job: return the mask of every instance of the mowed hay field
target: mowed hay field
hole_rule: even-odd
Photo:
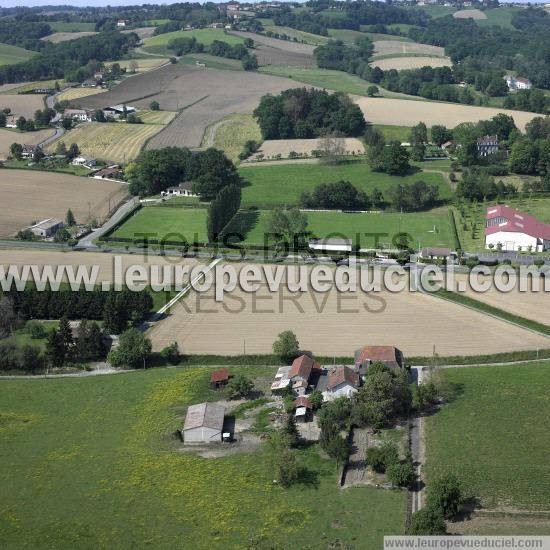
[[[27,94],[23,95],[15,93],[11,93],[9,94],[2,94],[0,97],[0,109],[9,108],[11,109],[11,113],[17,116],[23,116],[26,118],[33,118],[36,110],[44,109],[45,105],[43,95],[33,94]],[[24,134],[28,135],[29,133]]]
[[[90,36],[94,35],[99,33],[92,31],[83,31],[79,32],[58,32],[44,37],[40,40],[51,42],[54,43],[58,43],[66,41],[78,39],[83,37]]]
[[[399,99],[356,97],[355,101],[361,108],[367,121],[374,124],[382,124],[404,126],[413,126],[422,120],[428,127],[437,124],[441,124],[451,128],[463,122],[475,122],[488,119],[500,113],[511,116],[520,130],[525,131],[525,126],[536,114],[523,111],[519,111],[485,107],[470,106],[447,103],[420,101],[411,101]]]
[[[53,128],[31,132],[22,133],[0,128],[0,160],[5,160],[10,154],[10,145],[15,142],[23,144],[35,145],[54,135],[55,130]],[[4,172],[2,177],[9,178],[9,173]]]
[[[267,158],[272,158],[279,155],[286,159],[291,152],[309,155],[315,150],[319,150],[323,148],[323,139],[289,139],[287,140],[268,140],[263,142],[258,152],[262,154]],[[345,155],[360,154],[364,154],[365,150],[363,143],[358,138],[337,138],[343,149]]]
[[[213,124],[206,129],[202,143],[202,147],[214,147],[223,151],[231,159],[235,162],[239,160],[239,155],[243,150],[246,141],[253,140],[260,143],[262,139],[261,130],[252,115],[243,114],[239,115],[234,115],[230,115]]]
[[[250,114],[257,106],[261,97],[268,93],[276,94],[286,89],[296,87],[296,83],[290,79],[274,77],[253,72],[229,71],[215,69],[197,70],[190,67],[186,73],[170,82],[162,92],[152,97],[136,102],[137,107],[147,107],[151,100],[157,100],[163,109],[176,110],[185,107],[170,125],[148,142],[147,148],[152,149],[173,146],[200,147],[207,127],[231,114]]]
[[[246,353],[271,353],[273,343],[279,333],[290,329],[297,335],[301,348],[326,356],[336,355],[353,357],[353,351],[366,344],[396,345],[408,356],[430,356],[434,351],[442,356],[487,354],[516,350],[548,347],[549,339],[491,317],[422,293],[384,291],[379,293],[348,292],[342,294],[335,289],[322,293],[311,291],[294,293],[284,286],[272,294],[265,281],[257,293],[249,293],[239,290],[233,292],[222,302],[214,302],[213,291],[200,294],[193,292],[173,308],[172,313],[150,330],[154,349],[159,351],[174,341],[188,353],[235,355]],[[283,269],[298,270],[292,266],[278,266]]]
[[[163,125],[157,124],[97,123],[93,122],[80,125],[62,136],[62,141],[68,144],[76,143],[82,154],[87,155],[106,161],[125,163],[137,157],[146,141],[162,129]],[[50,153],[55,150],[56,143],[52,143],[47,149]]]
[[[398,70],[413,69],[424,67],[424,66],[437,67],[451,66],[453,62],[448,58],[444,58],[420,56],[413,56],[409,57],[391,57],[378,59],[370,63],[371,66],[376,66],[385,71],[392,69]]]
[[[127,59],[115,61],[120,65],[120,67],[129,71],[136,65],[135,68],[138,73],[145,72],[156,69],[169,62],[168,58],[149,57],[151,58],[145,58]],[[107,66],[111,66],[114,62],[106,63]]]
[[[57,96],[57,100],[60,101],[66,100],[67,101],[71,101],[85,97],[105,92],[106,90],[99,87],[88,88],[79,86],[80,87],[69,88],[64,90]]]
[[[406,510],[406,492],[360,487],[339,490],[335,461],[321,457],[317,445],[302,446],[294,451],[299,467],[306,470],[307,480],[285,489],[274,483],[269,451],[265,443],[217,458],[203,458],[192,452],[181,452],[181,443],[173,436],[182,426],[188,405],[221,399],[208,383],[213,369],[187,366],[183,369],[151,369],[117,376],[46,380],[4,380],[0,386],[2,409],[2,506],[5,518],[2,524],[3,548],[140,548],[146,540],[155,548],[237,549],[245,547],[252,540],[258,548],[294,548],[298,536],[300,548],[318,548],[321,531],[324,537],[353,548],[359,540],[364,548],[381,549],[384,534],[402,535]],[[252,366],[231,368],[231,375],[244,375],[260,387],[268,386],[276,368]]]
[[[550,361],[519,365],[450,369],[446,369],[441,373],[445,380],[460,387],[456,399],[440,408],[437,413],[425,418],[427,450],[426,470],[428,487],[431,479],[445,472],[454,472],[463,483],[466,494],[478,497],[483,508],[517,511],[550,511],[550,472],[548,468],[548,454],[550,450],[550,440],[548,436],[548,419],[550,415]],[[499,534],[506,534],[515,528],[513,519]],[[460,523],[454,528],[460,530]]]
[[[127,194],[127,185],[58,173],[29,170],[4,170],[2,174],[2,183],[0,187],[0,203],[2,207],[2,215],[0,219],[0,235],[5,236],[14,234],[19,230],[29,226],[32,222],[54,217],[64,219],[68,209],[72,210],[78,223],[84,223],[91,217],[101,221],[107,216],[109,207],[114,208]]]
[[[454,13],[453,17],[457,19],[466,19],[470,18],[476,20],[483,20],[487,19],[486,14],[482,11],[478,9],[470,9],[468,10],[461,10]]]
[[[398,54],[403,55],[417,54],[445,58],[444,48],[440,47],[413,42],[390,40],[378,40],[373,43],[374,47],[374,60],[377,56],[394,55]]]

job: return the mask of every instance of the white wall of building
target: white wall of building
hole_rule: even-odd
[[[205,427],[198,427],[183,431],[184,443],[200,443],[221,442],[222,434],[221,430]]]
[[[529,246],[531,246],[533,251],[542,251],[543,247],[539,245],[537,249],[537,239],[524,233],[514,232],[499,232],[486,236],[486,248],[489,248],[490,243],[494,245],[493,250],[497,250],[498,243],[502,243],[502,250],[507,251],[518,251],[521,246],[521,251],[527,251]]]
[[[323,392],[323,396],[325,400],[329,401],[335,399],[339,397],[344,397],[351,398],[358,390],[348,383],[346,382],[341,384],[330,390]]]

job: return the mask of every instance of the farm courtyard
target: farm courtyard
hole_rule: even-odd
[[[188,404],[220,398],[208,388],[211,369],[187,367],[183,369],[156,369],[126,374],[75,379],[4,381],[0,387],[2,450],[3,467],[0,476],[3,493],[0,528],[4,548],[43,547],[70,549],[77,547],[142,546],[145,541],[156,548],[192,547],[197,548],[240,548],[244,543],[262,547],[293,547],[298,539],[304,547],[316,547],[321,538],[324,542],[380,548],[383,535],[404,533],[405,493],[362,487],[339,490],[335,462],[321,457],[316,444],[296,451],[303,473],[301,482],[286,490],[274,484],[268,452],[263,446],[254,452],[213,459],[202,458],[192,453],[175,452],[179,442],[174,432],[181,427]],[[274,376],[275,368],[248,367],[231,369],[257,380]]]

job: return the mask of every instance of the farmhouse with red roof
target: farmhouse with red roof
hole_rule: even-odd
[[[365,372],[368,368],[369,365],[375,362],[380,362],[391,368],[404,368],[404,360],[402,352],[397,348],[393,346],[366,346],[355,352],[355,367],[361,372]]]
[[[529,215],[504,205],[488,206],[486,217],[485,232],[485,248],[501,249],[507,251],[526,251],[541,252],[550,249],[550,224],[546,224]]]

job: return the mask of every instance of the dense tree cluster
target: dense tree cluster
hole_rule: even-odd
[[[311,192],[306,191],[302,193],[300,201],[302,206],[306,208],[337,209],[348,210],[360,210],[368,207],[370,203],[368,196],[362,191],[360,191],[348,181],[341,181],[334,183],[323,183],[319,185]]]
[[[11,65],[0,66],[0,84],[5,83],[46,79],[64,78],[73,81],[82,81],[91,76],[100,62],[121,57],[133,46],[138,42],[138,36],[132,33],[126,34],[115,32],[109,32],[57,44],[47,43],[43,46],[39,54],[26,61]]]
[[[142,151],[136,160],[127,169],[126,174],[130,184],[130,192],[135,195],[152,195],[157,194],[169,187],[184,181],[195,181],[195,191],[205,199],[211,199],[224,187],[228,185],[240,185],[240,177],[233,163],[219,150],[211,148],[204,151],[192,152],[187,148],[168,147],[162,149]]]
[[[512,198],[518,195],[517,188],[512,184],[506,184],[501,181],[496,182],[494,177],[490,176],[487,171],[477,167],[473,167],[464,171],[460,180],[457,185],[456,192],[457,197],[466,199],[472,201],[479,201]]]
[[[41,291],[28,285],[23,291],[11,290],[3,293],[12,300],[14,312],[23,319],[58,319],[63,317],[74,319],[103,320],[106,331],[117,334],[123,331],[129,323],[135,324],[141,321],[151,310],[153,306],[152,297],[148,291],[138,292],[123,291],[117,292],[113,290],[108,292],[97,289],[90,291],[82,289],[74,291],[62,289],[55,291],[48,289]]]
[[[365,130],[365,120],[359,107],[350,100],[346,94],[340,93],[329,93],[323,90],[297,88],[284,91],[277,96],[266,95],[261,98],[259,106],[255,109],[254,114],[260,126],[264,139],[313,138],[329,133],[338,133],[345,136],[360,136]]]
[[[5,19],[0,19],[0,43],[8,44],[25,48],[25,49],[36,50],[45,44],[39,40],[39,39],[51,34],[52,30],[48,24],[44,22],[20,21],[16,21],[7,18]]]
[[[196,37],[178,37],[170,40],[167,44],[167,48],[173,51],[175,55],[180,56],[190,53],[196,53],[203,52],[205,48],[203,44],[197,41]]]

